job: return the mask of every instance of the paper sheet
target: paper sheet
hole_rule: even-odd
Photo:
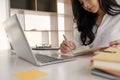
[[[22,80],[35,80],[37,78],[44,76],[48,75],[47,74],[46,72],[43,72],[39,70],[35,69],[31,69],[31,70],[24,71],[22,72],[18,72],[14,73],[14,77],[15,75],[16,77],[21,79]]]

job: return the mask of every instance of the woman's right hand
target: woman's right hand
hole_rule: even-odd
[[[67,53],[73,50],[74,48],[75,50],[75,44],[71,41],[65,40],[61,43],[60,47],[60,51],[63,53]]]

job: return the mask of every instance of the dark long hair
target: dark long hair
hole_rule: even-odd
[[[95,36],[92,30],[94,25],[96,24],[96,22],[98,15],[97,13],[92,13],[85,10],[84,9],[82,6],[82,4],[80,4],[79,0],[71,0],[72,4],[73,13],[74,17],[74,21],[77,25],[77,28],[79,32],[81,32],[80,38],[83,44],[84,45],[88,45],[92,43],[95,37]],[[119,14],[120,14],[120,5],[117,4],[116,0],[98,0],[99,2],[100,8],[106,13],[113,16]]]

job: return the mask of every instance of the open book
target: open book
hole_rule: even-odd
[[[86,49],[85,47],[81,49],[80,48],[75,50],[70,51],[72,52],[65,53],[61,53],[62,56],[69,56],[73,57],[87,54],[92,53],[96,51],[98,51],[106,48],[108,47],[99,47],[91,48],[87,47]]]

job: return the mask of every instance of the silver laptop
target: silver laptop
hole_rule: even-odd
[[[10,17],[10,18],[3,22],[3,25],[7,35],[8,39],[16,53],[19,57],[36,65],[40,65],[38,66],[50,64],[56,63],[69,61],[74,59],[73,58],[61,56],[60,54],[54,53],[49,53],[49,55],[47,55],[43,53],[42,54],[40,53],[33,53],[33,52],[30,46],[29,45],[24,33],[24,31],[23,31],[19,22],[16,14]]]

